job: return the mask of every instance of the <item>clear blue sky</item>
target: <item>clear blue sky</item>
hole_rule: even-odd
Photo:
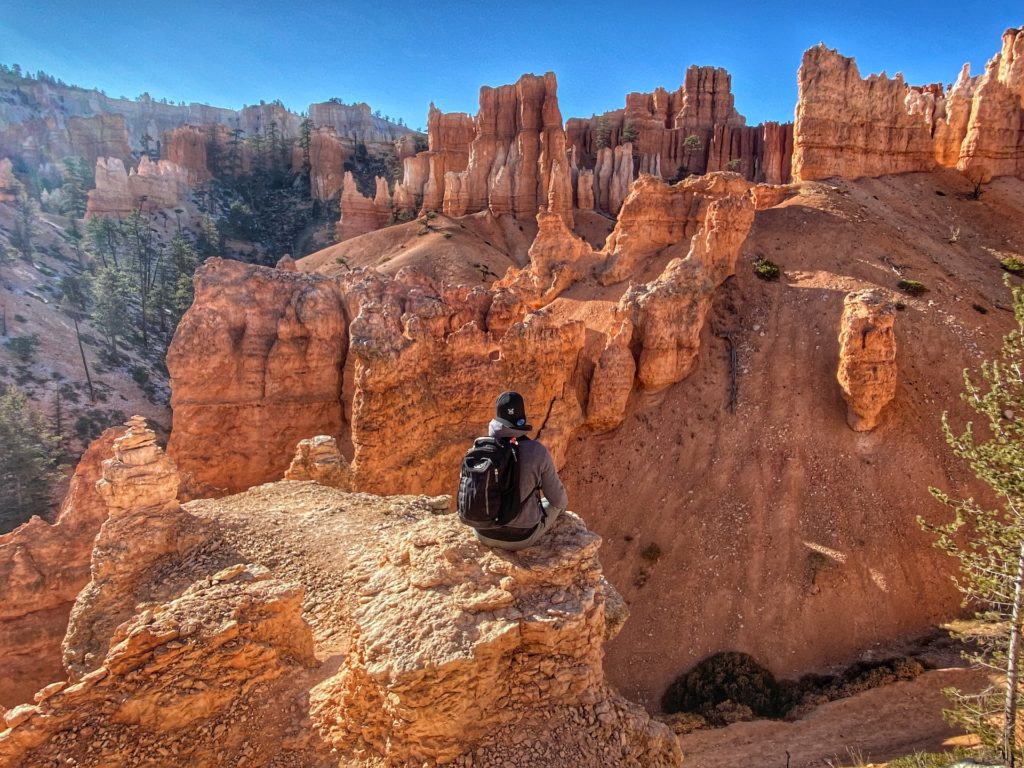
[[[523,72],[556,71],[563,118],[620,108],[626,92],[678,87],[689,64],[724,66],[732,73],[737,107],[751,122],[792,119],[796,93],[795,76],[803,50],[820,41],[857,60],[862,73],[902,71],[910,83],[951,82],[967,60],[976,74],[997,50],[1005,27],[1024,26],[1024,0],[987,0],[978,3],[876,1],[802,3],[621,0],[617,2],[463,2],[386,0],[373,2],[191,2],[91,2],[87,0],[0,0],[0,61],[49,73],[71,83],[133,97],[146,90],[155,98],[204,102],[227,108],[279,99],[296,112],[335,95],[346,101],[365,101],[414,127],[423,125],[431,99],[443,110],[475,112],[479,86],[512,82]]]

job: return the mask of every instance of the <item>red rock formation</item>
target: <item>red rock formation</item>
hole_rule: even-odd
[[[166,133],[162,136],[161,149],[162,157],[186,170],[189,185],[196,185],[209,180],[213,177],[208,166],[207,145],[211,137],[209,130],[196,126],[182,126]]]
[[[136,208],[149,211],[177,206],[188,191],[188,172],[170,161],[162,160],[155,163],[144,155],[137,166],[128,173],[120,160],[114,157],[97,160],[95,172],[96,187],[88,192],[87,216],[103,215],[112,216],[126,215]]]
[[[373,492],[451,492],[451,477],[442,468],[457,465],[466,446],[490,418],[494,393],[513,387],[524,393],[546,444],[559,461],[573,436],[585,425],[591,371],[598,369],[599,393],[610,392],[610,412],[594,404],[594,422],[609,429],[624,404],[621,352],[642,349],[641,382],[653,389],[688,373],[711,292],[729,274],[753,214],[746,181],[734,174],[716,174],[671,187],[648,176],[636,183],[604,252],[597,252],[570,231],[557,212],[541,211],[527,268],[512,270],[489,289],[444,286],[407,267],[391,278],[360,268],[333,279],[212,260],[198,271],[195,303],[183,320],[168,355],[174,415],[170,452],[182,468],[202,483],[225,484],[234,491],[279,476],[297,441],[308,434],[325,434],[351,446],[352,487]],[[576,317],[549,310],[564,291],[598,272],[624,279],[647,268],[650,257],[669,248],[692,251],[682,266],[634,292],[615,318],[612,302],[603,302]],[[623,318],[637,327],[634,333],[621,330]],[[611,336],[616,339],[602,364],[601,358]]]
[[[640,271],[646,260],[671,245],[689,240],[704,224],[710,204],[715,200],[730,196],[743,196],[751,186],[738,175],[726,174],[690,177],[680,184],[670,186],[652,176],[641,176],[633,185],[629,195],[622,207],[616,228],[607,239],[604,250],[608,257],[599,278],[602,284],[609,285],[624,281]]]
[[[332,199],[339,194],[343,186],[345,173],[344,166],[351,156],[351,149],[339,139],[331,128],[319,128],[310,133],[310,144],[309,149],[311,194],[317,199],[326,200]],[[303,161],[301,147],[297,147],[299,167]]]
[[[614,336],[610,337],[598,361],[591,381],[587,410],[587,425],[598,432],[610,430],[622,422],[629,397],[633,389],[636,370],[636,364],[629,345],[633,335],[632,323],[626,320],[621,322]]]
[[[794,179],[807,180],[834,176],[847,178],[932,170],[939,166],[957,167],[978,184],[1000,175],[1024,176],[1024,52],[1024,30],[1011,29],[1004,33],[1002,50],[988,64],[983,76],[971,79],[966,65],[956,83],[944,94],[940,86],[910,87],[900,77],[873,76],[861,80],[854,61],[820,45],[806,51],[798,76],[799,86],[793,160]]]
[[[637,134],[631,149],[638,172],[668,179],[679,179],[690,173],[736,170],[750,180],[777,183],[788,183],[792,138],[792,126],[771,123],[746,128],[744,118],[735,111],[730,77],[724,69],[692,66],[687,70],[684,84],[672,94],[660,87],[652,93],[632,93],[626,96],[626,108],[587,119],[570,118],[566,127],[567,141],[582,169],[594,168],[597,208],[615,214],[619,211],[604,188],[610,173],[608,160],[597,146],[597,130],[600,122],[608,127],[608,148],[616,153],[625,140],[622,133],[628,124]],[[620,180],[618,203],[624,198],[633,176],[628,177],[623,188]],[[688,146],[685,139],[695,135],[700,142],[699,150]],[[618,168],[621,161],[616,158],[613,168]]]
[[[693,237],[688,254],[669,263],[662,274],[652,283],[630,288],[619,302],[619,312],[632,320],[634,328],[633,343],[641,348],[636,371],[639,382],[645,390],[660,390],[683,379],[691,372],[700,344],[700,335],[714,290],[734,271],[739,252],[753,222],[754,206],[749,197],[727,196],[710,202],[700,231]]]
[[[83,157],[91,165],[103,158],[113,157],[126,162],[131,161],[132,155],[125,119],[121,115],[109,114],[103,114],[90,117],[71,117],[67,122],[68,155]]]
[[[444,114],[432,106],[428,119],[429,151],[417,156],[426,158],[430,170],[424,180],[422,163],[406,164],[406,175],[402,183],[403,207],[411,200],[421,198],[423,210],[442,210],[448,215],[456,216],[488,210],[497,215],[510,214],[519,219],[532,219],[539,210],[552,210],[571,227],[573,195],[565,135],[557,100],[557,84],[553,72],[543,76],[525,75],[514,85],[481,88],[480,108],[475,120],[462,113]]]
[[[359,192],[354,178],[351,172],[345,172],[340,201],[340,218],[336,229],[338,242],[370,232],[385,226],[390,222],[392,213],[392,203],[386,180],[380,177],[376,177],[376,195],[372,198],[365,197]]]
[[[340,286],[334,281],[313,275],[251,266],[230,260],[210,259],[196,272],[194,304],[180,323],[166,360],[174,385],[172,389],[173,428],[168,447],[170,455],[197,483],[240,489],[280,476],[298,441],[315,434],[341,435],[345,419],[342,412],[342,370],[347,354],[347,320]],[[216,433],[221,439],[209,440]]]
[[[839,333],[839,364],[837,377],[848,405],[847,421],[852,429],[859,432],[870,431],[878,425],[880,411],[894,398],[897,381],[896,346],[894,329],[895,308],[874,290],[849,293],[845,298]]]
[[[338,449],[336,441],[333,437],[322,435],[300,441],[297,446],[295,455],[284,476],[286,480],[303,481],[314,481],[322,485],[349,490],[352,484],[351,468]]]
[[[77,594],[89,582],[89,563],[93,540],[107,514],[107,507],[94,487],[101,474],[101,461],[112,453],[114,441],[126,431],[119,427],[107,430],[89,446],[79,462],[55,523],[51,525],[36,517],[13,531],[0,537],[0,590],[5,598],[0,603],[0,666],[5,672],[0,678],[0,708],[27,701],[36,690],[63,677],[60,646],[67,628],[68,618]]]
[[[128,423],[128,431],[113,441],[113,456],[102,463],[102,478],[95,486],[107,507],[107,517],[100,528],[91,555],[91,580],[79,594],[72,609],[63,645],[64,666],[72,680],[78,680],[101,665],[107,653],[114,628],[135,613],[135,605],[146,597],[135,591],[137,573],[146,571],[168,556],[180,556],[202,539],[193,531],[187,531],[177,499],[181,479],[174,463],[155,442],[155,435],[142,417],[135,416]]]
[[[1012,175],[1024,179],[1024,28],[1008,30],[1004,33],[1002,51],[987,64],[985,72],[977,82],[973,94],[972,107],[965,138],[961,147],[958,166],[974,183],[985,183],[997,176]]]
[[[354,615],[353,646],[340,673],[312,691],[311,715],[330,744],[344,754],[369,755],[393,765],[462,764],[461,755],[472,753],[485,764],[503,764],[515,754],[514,764],[554,766],[680,766],[683,760],[673,733],[605,686],[602,665],[606,602],[613,589],[602,577],[597,555],[600,540],[573,513],[568,513],[538,546],[510,558],[478,544],[445,519],[424,520],[405,532],[369,564],[373,576],[360,589],[364,599]],[[614,757],[601,758],[599,746],[614,741]],[[546,733],[546,738],[523,739],[529,733]],[[557,606],[557,620],[552,620],[551,605]],[[551,665],[552,649],[559,660]]]
[[[69,761],[84,765],[222,765],[225,754],[233,754],[232,764],[239,760],[258,765],[269,764],[252,755],[246,760],[237,722],[239,709],[250,697],[274,699],[271,689],[275,680],[286,681],[315,663],[310,627],[301,619],[303,588],[270,579],[265,567],[237,565],[197,582],[175,599],[131,615],[110,637],[109,649],[97,663],[96,669],[73,684],[59,682],[38,692],[35,704],[22,705],[5,714],[7,730],[0,732],[0,764],[7,766],[49,765]]]
[[[849,178],[931,170],[936,167],[932,136],[933,123],[922,112],[910,113],[906,105],[909,88],[899,74],[892,80],[884,75],[872,75],[862,81],[855,62],[820,44],[805,52],[798,74],[799,92],[795,123],[794,176],[802,181],[837,176]]]

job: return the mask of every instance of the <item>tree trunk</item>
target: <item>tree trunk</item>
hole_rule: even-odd
[[[95,398],[93,386],[90,373],[88,367],[80,332],[77,317],[72,315],[78,343],[88,385],[90,398],[90,402],[95,403]]]
[[[1014,597],[1011,616],[1010,635],[1007,663],[1006,699],[1004,713],[1003,740],[1003,756],[1009,768],[1015,768],[1015,751],[1017,711],[1017,692],[1019,672],[1018,666],[1020,653],[1021,633],[1022,593],[1024,591],[1024,540],[1020,544],[1014,589]]]

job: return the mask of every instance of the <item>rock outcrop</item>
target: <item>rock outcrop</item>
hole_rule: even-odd
[[[201,534],[186,529],[177,499],[181,479],[173,462],[156,443],[154,434],[141,417],[133,417],[128,423],[128,431],[113,441],[113,457],[102,462],[102,477],[95,485],[107,508],[107,517],[97,534],[91,557],[91,579],[78,596],[72,609],[63,646],[64,665],[72,681],[77,681],[103,664],[115,628],[135,613],[135,605],[151,596],[135,593],[136,573],[157,568],[162,559],[179,557],[202,539]]]
[[[340,199],[340,218],[336,227],[337,241],[340,242],[378,229],[390,223],[392,212],[392,201],[386,180],[381,177],[376,177],[376,192],[373,198],[363,196],[359,191],[355,180],[351,172],[345,172]]]
[[[5,672],[0,678],[0,706],[9,706],[28,700],[35,691],[62,678],[61,645],[76,596],[90,579],[89,567],[93,541],[107,515],[107,508],[95,486],[101,475],[101,461],[111,454],[115,440],[125,432],[124,428],[111,428],[92,443],[79,461],[56,521],[51,525],[36,516],[13,531],[0,537],[0,591],[5,596],[0,605],[0,666]]]
[[[308,110],[309,118],[317,128],[325,127],[331,129],[336,136],[365,143],[388,143],[404,138],[413,132],[409,129],[379,117],[374,116],[371,107],[367,103],[345,104],[333,101],[310,104]]]
[[[341,435],[346,421],[342,399],[342,372],[348,351],[347,316],[340,284],[333,280],[285,270],[257,268],[230,260],[210,259],[195,273],[195,303],[180,323],[166,358],[174,383],[172,390],[173,430],[167,449],[191,483],[238,490],[280,476],[299,441],[315,434]]]
[[[163,158],[185,170],[188,183],[193,186],[210,180],[212,175],[208,160],[208,147],[211,142],[215,142],[219,148],[224,141],[215,125],[207,129],[197,126],[183,126],[164,133],[161,150]]]
[[[560,463],[573,437],[588,426],[591,376],[598,369],[598,397],[615,396],[592,410],[595,428],[614,428],[635,383],[621,356],[639,354],[639,385],[652,390],[666,386],[689,374],[712,291],[730,274],[754,213],[748,183],[737,174],[715,174],[673,187],[647,176],[635,184],[604,250],[598,251],[572,233],[559,213],[542,210],[528,264],[486,287],[444,285],[407,266],[391,277],[361,267],[331,278],[210,260],[197,273],[195,303],[183,319],[168,355],[175,420],[168,449],[183,471],[201,485],[239,489],[279,477],[297,442],[311,434],[329,435],[351,450],[352,489],[379,493],[449,493],[454,490],[450,470],[491,415],[494,394],[510,387],[523,393],[546,445]],[[613,291],[614,301],[561,303],[560,297],[579,283],[621,284],[644,275],[625,297]],[[661,276],[651,265],[658,254],[673,258]]]
[[[644,390],[660,390],[683,379],[691,372],[700,344],[700,335],[715,289],[734,272],[740,250],[753,222],[754,208],[750,198],[727,196],[709,203],[703,226],[693,238],[686,257],[673,259],[654,282],[629,288],[618,304],[621,314],[631,320],[634,327],[633,344],[641,349],[637,363],[637,378]]]
[[[866,290],[848,294],[845,298],[839,333],[839,363],[837,377],[848,406],[847,420],[851,428],[859,432],[870,431],[878,425],[880,412],[895,396],[897,380],[896,343],[894,330],[895,308],[876,291]]]
[[[309,141],[310,189],[312,196],[321,200],[333,199],[343,188],[345,173],[344,166],[352,154],[351,148],[338,137],[333,128],[320,127],[310,133]],[[293,167],[301,168],[304,161],[301,147],[297,145],[293,159]]]
[[[538,546],[510,557],[479,545],[448,517],[415,524],[363,568],[369,577],[361,588],[362,603],[353,616],[353,645],[339,674],[312,691],[311,715],[329,743],[343,753],[383,758],[388,765],[451,764],[472,753],[474,765],[524,764],[554,766],[677,766],[683,762],[673,733],[605,686],[602,666],[606,600],[611,587],[602,578],[596,554],[601,541],[573,513],[567,513]]]
[[[501,552],[481,545],[446,509],[451,499],[351,494],[306,481],[261,485],[237,496],[193,502],[164,516],[190,519],[193,530],[204,533],[201,546],[192,551],[169,550],[159,563],[122,556],[101,533],[93,567],[113,570],[133,591],[105,588],[110,599],[86,609],[125,615],[124,623],[103,625],[111,633],[91,672],[43,687],[30,703],[10,708],[0,729],[0,765],[46,765],[55,760],[101,765],[299,765],[317,768],[345,765],[471,764],[485,768],[512,763],[570,768],[576,766],[680,766],[681,756],[673,733],[606,685],[602,664],[605,645],[628,615],[622,599],[603,576],[597,556],[601,540],[568,511],[539,545],[522,553]],[[104,480],[114,516],[153,521],[155,498],[167,498],[165,459],[154,446],[141,444],[136,422]],[[134,452],[151,454],[150,472],[124,462]],[[147,530],[117,530],[122,536],[147,536]]]
[[[976,183],[985,183],[995,176],[1014,175],[1024,178],[1024,48],[1024,29],[1011,29],[1004,33],[1001,51],[989,62],[983,75],[972,78],[966,64],[954,85],[944,91],[940,85],[908,86],[899,74],[891,80],[884,74],[861,79],[854,61],[820,45],[806,51],[798,74],[799,89],[794,137],[793,176],[800,181],[836,177],[852,178],[934,170],[939,167],[957,167]]]
[[[121,160],[113,157],[97,160],[95,171],[95,188],[88,192],[87,216],[123,216],[135,209],[149,211],[177,206],[189,189],[189,173],[183,168],[167,160],[153,162],[144,154],[136,168],[128,172]]]
[[[332,436],[320,435],[299,442],[293,459],[284,476],[286,480],[303,481],[314,481],[322,485],[348,490],[352,484],[352,475],[350,466],[338,450],[336,441]]]
[[[1007,30],[1003,35],[1001,52],[988,62],[985,72],[977,81],[973,91],[972,106],[957,165],[974,183],[986,183],[995,177],[1010,175],[1024,178],[1024,28]]]
[[[523,75],[515,85],[481,88],[480,109],[475,119],[460,113],[445,115],[432,107],[428,118],[429,150],[416,156],[425,158],[425,164],[406,161],[405,176],[401,184],[403,200],[421,200],[422,210],[441,210],[448,215],[457,216],[488,210],[497,215],[509,214],[520,220],[531,219],[541,210],[551,210],[572,227],[573,192],[565,136],[557,100],[557,84],[553,72],[543,76]]]
[[[174,764],[206,765],[223,764],[230,754],[232,766],[243,760],[268,764],[254,755],[238,722],[265,708],[259,702],[274,700],[274,686],[315,663],[311,631],[301,618],[303,589],[271,578],[264,567],[238,565],[196,583],[173,600],[136,613],[116,629],[94,670],[75,682],[58,682],[38,692],[34,704],[20,705],[5,714],[7,730],[0,732],[0,765],[46,765],[73,760],[80,764],[151,766]],[[273,728],[269,718],[259,717],[261,727]]]

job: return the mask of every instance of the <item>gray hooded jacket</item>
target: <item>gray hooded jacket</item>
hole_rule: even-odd
[[[552,507],[562,510],[567,508],[568,498],[551,456],[547,449],[538,441],[527,439],[518,440],[519,473],[519,487],[521,503],[521,512],[506,528],[530,529],[541,522],[542,516],[539,491],[543,492],[544,497]],[[492,419],[488,426],[488,435],[497,438],[524,438],[527,432],[506,426],[496,419]]]

